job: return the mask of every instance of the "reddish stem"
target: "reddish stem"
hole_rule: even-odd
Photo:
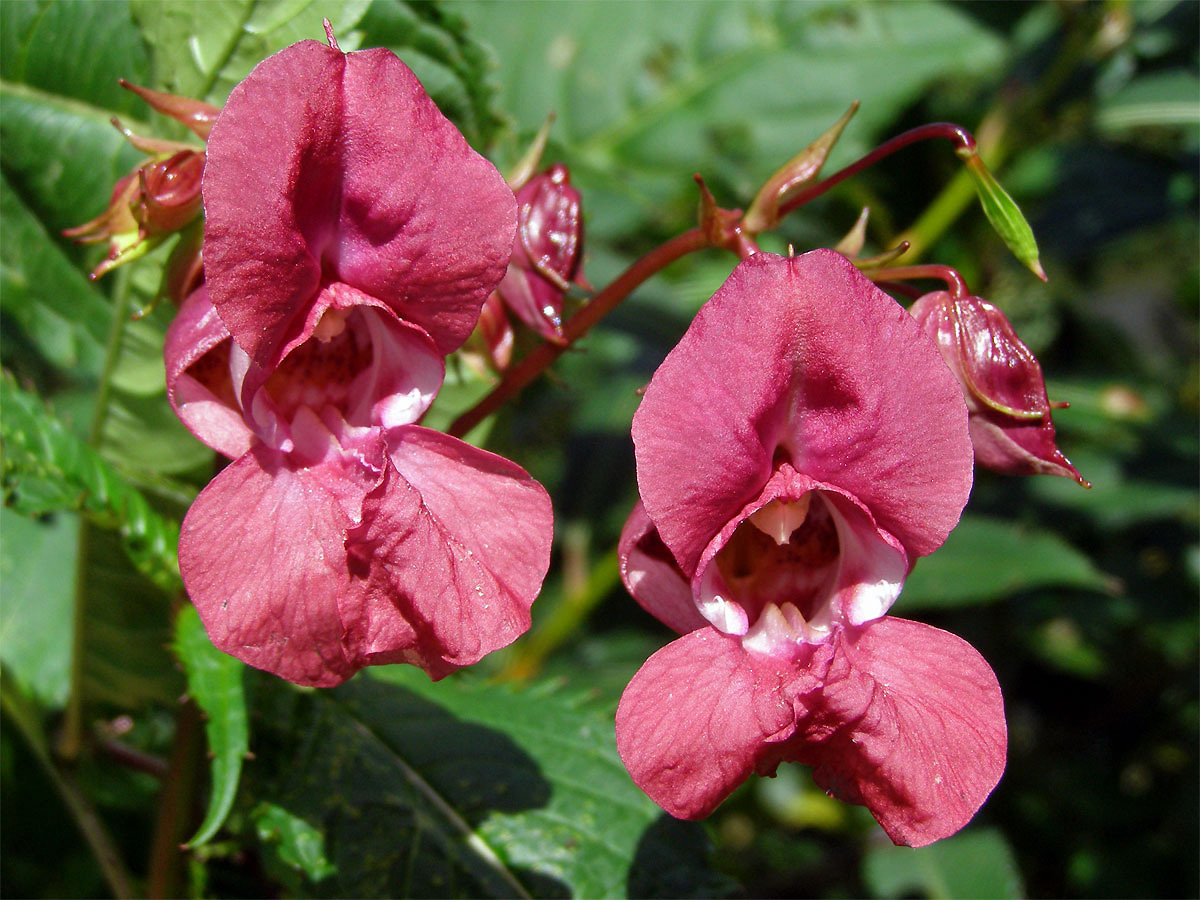
[[[931,123],[905,132],[887,141],[860,159],[827,178],[816,183],[781,205],[778,214],[780,219],[848,178],[869,167],[884,158],[912,144],[929,139],[945,139],[950,141],[961,155],[972,155],[977,152],[976,143],[972,135],[961,126],[951,123]]]
[[[709,245],[709,240],[701,228],[694,228],[668,241],[636,261],[607,287],[596,294],[563,325],[563,343],[543,342],[506,373],[499,385],[474,406],[458,417],[447,430],[449,435],[461,437],[506,402],[514,397],[546,369],[574,342],[582,337],[642,283],[672,262]]]
[[[965,281],[957,271],[947,266],[931,264],[914,266],[876,269],[864,273],[873,281],[879,282],[890,281],[901,281],[917,279],[935,279],[944,281],[953,299],[960,299],[970,294]]]

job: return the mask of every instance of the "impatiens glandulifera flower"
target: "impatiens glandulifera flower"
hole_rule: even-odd
[[[518,210],[518,231],[507,272],[497,291],[505,304],[526,324],[548,340],[561,341],[563,297],[572,281],[578,277],[582,246],[581,198],[579,192],[570,183],[568,170],[564,164],[558,164],[533,177],[515,191]]]
[[[943,290],[921,296],[909,311],[939,347],[944,358],[962,385],[970,414],[969,425],[977,464],[1003,473],[1019,475],[1048,474],[1071,477],[1086,487],[1087,482],[1057,447],[1051,409],[1041,368],[1032,351],[1022,342],[1003,313],[990,302],[974,296],[956,296]]]
[[[108,207],[100,216],[82,225],[64,231],[63,235],[84,243],[109,242],[109,253],[90,275],[94,280],[117,266],[140,257],[171,235],[184,229],[198,218],[201,212],[201,182],[205,161],[204,152],[186,144],[138,136],[123,127],[114,119],[114,123],[133,145],[151,156],[115,184]],[[172,117],[184,124],[201,138],[206,138],[219,110],[209,104],[136,86],[122,80],[121,85],[138,94],[159,112]]]
[[[812,765],[817,783],[842,800],[866,805],[895,843],[920,846],[954,833],[970,820],[998,781],[1005,765],[1006,733],[1000,687],[985,660],[964,641],[935,627],[886,616],[916,558],[937,549],[957,522],[972,485],[972,455],[962,391],[933,344],[903,309],[834,251],[818,250],[790,260],[761,252],[740,263],[654,375],[632,425],[642,502],[627,522],[619,551],[624,582],[641,605],[683,636],[650,657],[623,693],[616,720],[618,750],[635,782],[669,813],[682,818],[706,817],[750,773],[773,774],[783,760]]]
[[[168,332],[165,350],[169,399],[182,421],[205,443],[234,460],[200,494],[183,521],[178,555],[185,586],[217,648],[302,685],[335,686],[365,665],[400,662],[415,664],[436,679],[509,643],[530,627],[529,611],[548,566],[553,517],[545,490],[516,464],[417,424],[443,382],[445,355],[464,339],[503,272],[516,227],[515,202],[502,178],[439,112],[408,68],[386,49],[348,54],[312,41],[295,44],[260,64],[233,92],[211,134],[205,176],[205,284],[187,300]]]

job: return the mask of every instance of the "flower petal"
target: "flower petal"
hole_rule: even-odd
[[[235,459],[249,450],[254,441],[254,435],[245,422],[236,402],[228,364],[229,348],[220,346],[231,339],[227,330],[209,300],[206,288],[202,286],[187,298],[169,327],[165,338],[164,355],[168,398],[177,416],[198,439],[218,452]]]
[[[864,278],[841,254],[820,249],[789,260],[761,252],[742,262],[699,314],[681,341],[656,372],[633,422],[639,485],[648,513],[685,572],[692,571],[709,540],[765,485],[780,453],[800,472],[846,492],[870,510],[880,528],[897,538],[910,555],[925,555],[940,545],[956,522],[970,490],[972,456],[961,389],[931,341],[897,303]]]
[[[646,611],[680,634],[684,634],[708,626],[708,622],[698,611],[689,585],[658,535],[640,500],[631,513],[622,531],[618,551],[621,578],[628,591]]]
[[[950,835],[967,824],[997,784],[1005,766],[1007,736],[1000,686],[986,661],[963,639],[925,624],[889,617],[844,632],[821,691],[803,698],[808,709],[782,756],[813,765],[816,782],[842,800],[866,805],[895,843],[919,847]]]
[[[247,663],[300,684],[328,687],[342,682],[363,664],[345,645],[345,629],[339,603],[349,590],[344,535],[357,518],[351,513],[379,480],[380,471],[370,465],[370,446],[356,447],[357,454],[331,455],[313,467],[294,467],[281,453],[259,445],[226,468],[201,492],[183,520],[179,548],[180,567],[187,590],[215,646]],[[382,440],[376,443],[374,465],[383,467]],[[315,420],[303,422],[305,434],[320,430]]]
[[[616,715],[617,749],[634,782],[665,810],[679,819],[705,818],[752,772],[773,744],[789,737],[795,728],[795,713],[791,699],[798,671],[789,664],[743,650],[739,640],[706,627],[683,636],[656,652],[637,672],[623,694]]]
[[[530,627],[530,608],[547,570],[553,528],[550,501],[543,488],[516,464],[443,434],[418,426],[405,426],[388,432],[391,466],[382,487],[365,500],[362,525],[351,533],[347,551],[366,571],[367,588],[374,596],[388,596],[419,635],[419,664],[436,679],[456,667],[472,664],[495,649],[508,645]],[[375,627],[366,621],[362,626],[367,631]]]
[[[439,112],[410,70],[385,48],[345,54],[314,41],[300,41],[262,62],[232,93],[209,137],[203,187],[206,217],[205,269],[212,300],[236,340],[259,366],[270,369],[301,328],[322,284],[340,281],[378,299],[429,333],[443,355],[457,347],[469,335],[485,298],[504,275],[516,228],[515,200],[497,171],[471,149],[457,129]]]

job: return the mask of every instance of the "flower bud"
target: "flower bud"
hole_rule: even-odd
[[[135,135],[114,118],[113,123],[131,143],[150,157],[117,182],[106,210],[98,217],[82,225],[63,231],[63,235],[83,243],[109,242],[109,253],[91,273],[93,279],[124,263],[140,257],[199,218],[202,211],[201,182],[205,161],[205,151],[181,143]],[[178,120],[202,137],[206,137],[219,110],[208,104],[135,86],[122,80],[121,84],[139,95],[157,110]]]
[[[974,296],[955,297],[946,291],[925,294],[915,302],[909,311],[939,347],[943,357],[963,386],[969,412],[969,427],[977,464],[1010,475],[1052,474],[1072,477],[1082,485],[1090,486],[1057,447],[1050,403],[1040,365],[1028,347],[1020,339],[1003,313],[991,303]]]
[[[518,230],[508,270],[499,287],[499,292],[506,305],[524,322],[544,337],[554,341],[562,341],[562,301],[571,281],[578,278],[582,240],[581,202],[579,192],[570,183],[566,165],[556,164],[542,174],[536,175],[516,191],[518,207]]]

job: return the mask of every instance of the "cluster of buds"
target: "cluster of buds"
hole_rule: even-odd
[[[548,120],[526,157],[508,179],[518,205],[518,228],[505,277],[484,304],[476,333],[477,340],[486,347],[486,356],[497,370],[504,371],[511,361],[514,333],[505,310],[509,311],[544,339],[559,344],[565,344],[563,329],[563,300],[572,283],[588,288],[581,272],[583,231],[580,193],[570,182],[569,171],[563,163],[556,163],[544,171],[533,174],[544,148],[549,124]]]
[[[137,149],[149,156],[116,183],[107,209],[93,220],[63,232],[64,236],[86,243],[108,242],[109,252],[91,274],[93,279],[152,250],[171,235],[183,231],[199,220],[202,211],[201,182],[205,159],[204,150],[183,143],[136,135],[114,118],[113,123]],[[121,80],[122,86],[136,93],[159,112],[177,120],[203,140],[207,138],[220,109],[206,103],[137,86]],[[185,240],[186,248],[174,256],[169,267],[168,292],[181,296],[194,286],[200,276],[199,242]]]

